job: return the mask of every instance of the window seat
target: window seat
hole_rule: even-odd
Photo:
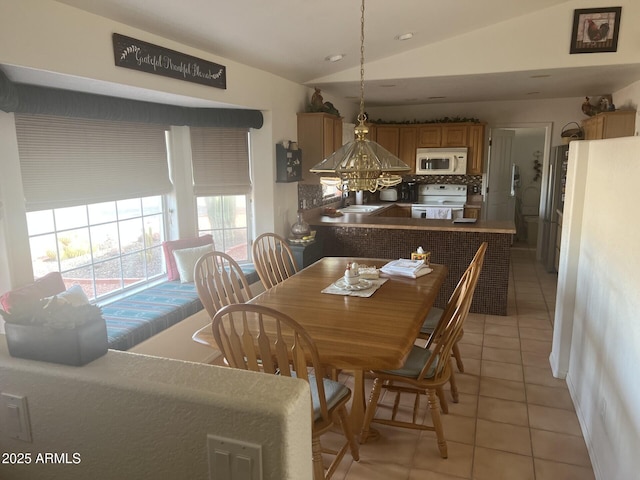
[[[180,281],[167,281],[101,307],[103,316],[106,322],[109,348],[117,350],[127,350],[198,312],[204,308],[198,297],[194,283],[180,283]],[[253,265],[248,264],[241,267],[250,284],[260,280]]]
[[[194,283],[182,283],[178,280],[164,282],[100,307],[106,323],[108,340],[108,348],[116,350],[127,350],[202,310],[203,307],[198,297]],[[32,283],[6,293],[0,297],[0,304],[4,310],[9,311],[19,302],[32,302],[42,298],[62,294],[66,288],[60,272],[52,272]],[[252,264],[240,265],[249,283],[259,282],[259,278]]]

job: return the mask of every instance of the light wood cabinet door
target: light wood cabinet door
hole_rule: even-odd
[[[632,136],[635,134],[635,126],[636,112],[632,110],[619,110],[621,111],[603,112],[582,121],[582,126],[584,130],[586,140],[613,138]]]
[[[417,141],[417,127],[403,127],[405,126],[399,128],[399,148],[398,157],[411,168],[410,172],[415,174]]]
[[[480,217],[480,213],[481,209],[479,208],[469,207],[465,207],[463,211],[464,218],[472,218],[479,219]]]
[[[336,116],[324,113],[298,113],[297,117],[298,141],[299,148],[302,150],[302,183],[311,184],[320,184],[320,176],[309,172],[312,167],[328,156],[341,146],[342,142],[342,119]]]
[[[483,169],[485,126],[483,125],[473,125],[468,127],[468,140],[466,144],[468,148],[467,167],[467,175],[480,175],[483,173]]]
[[[399,133],[400,127],[382,126],[378,126],[376,129],[376,142],[395,156],[399,156]]]
[[[430,125],[418,127],[418,143],[417,147],[425,148],[436,147],[440,147],[442,139],[442,127],[439,125],[433,124],[435,125]]]
[[[468,127],[465,125],[459,125],[453,124],[451,125],[442,125],[442,130],[441,147],[458,147],[462,146],[467,145],[468,131]]]

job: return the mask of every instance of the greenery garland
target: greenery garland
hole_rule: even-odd
[[[373,124],[398,125],[422,124],[439,123],[481,123],[479,119],[471,117],[450,117],[446,116],[438,119],[426,120],[421,120],[413,119],[415,120],[397,121],[388,121],[380,119],[374,120],[369,120],[368,123]]]

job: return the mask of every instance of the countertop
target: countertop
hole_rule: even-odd
[[[370,204],[373,205],[383,205],[383,208],[370,213],[349,213],[334,217],[322,214],[322,209],[315,209],[304,216],[306,222],[313,226],[323,226],[369,228],[411,230],[422,230],[464,232],[473,232],[515,234],[516,230],[514,221],[491,221],[479,220],[475,223],[465,223],[455,224],[450,220],[440,220],[379,216],[384,210],[395,205],[403,207],[409,206],[412,204],[398,203]]]

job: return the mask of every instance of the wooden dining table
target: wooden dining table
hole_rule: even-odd
[[[271,307],[290,316],[302,325],[314,340],[322,363],[329,367],[354,372],[353,397],[350,416],[354,433],[359,434],[363,422],[365,407],[364,374],[367,370],[394,369],[402,366],[412,347],[424,320],[434,302],[447,274],[447,269],[444,265],[431,264],[432,272],[416,279],[397,276],[381,276],[389,279],[368,298],[322,293],[323,289],[342,278],[347,262],[357,262],[361,265],[380,267],[390,260],[384,259],[341,257],[325,257],[252,299],[248,303]],[[194,340],[217,347],[209,327],[194,334]]]

